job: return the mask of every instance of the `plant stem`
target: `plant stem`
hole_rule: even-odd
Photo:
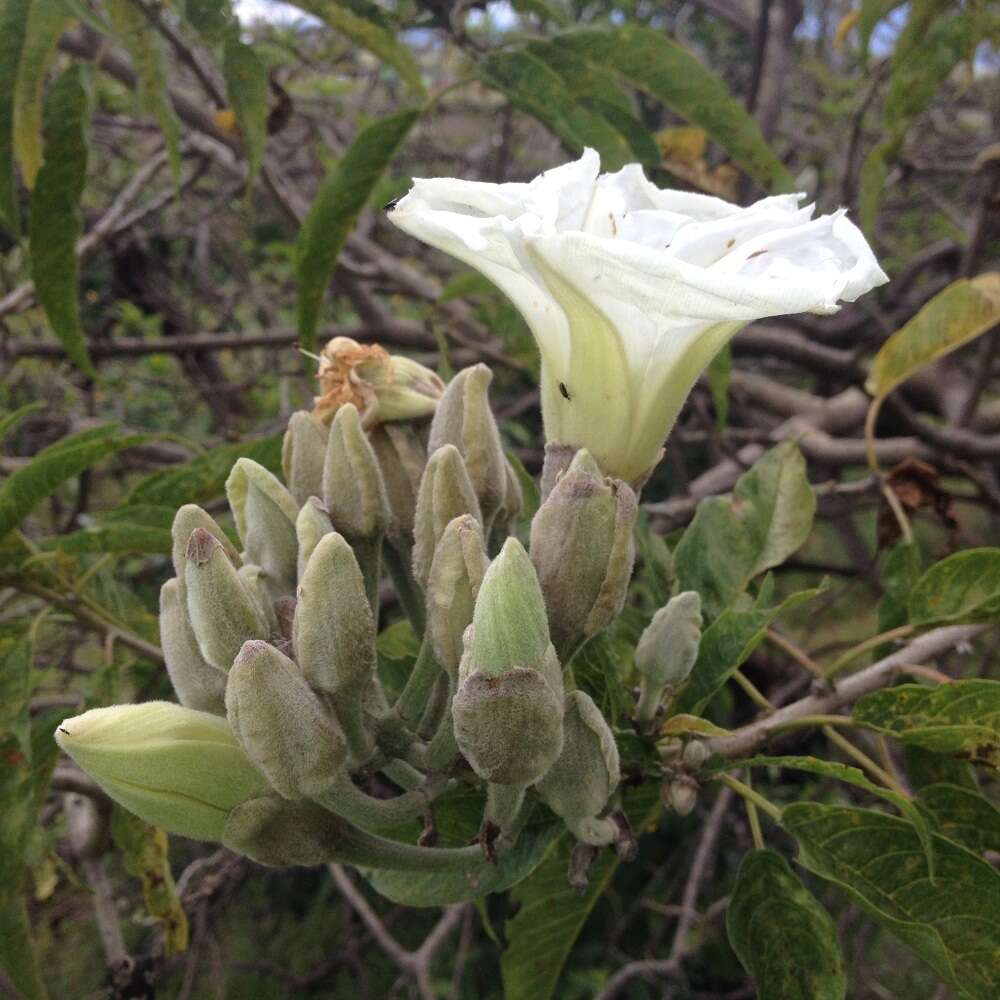
[[[425,815],[428,811],[433,798],[442,790],[446,782],[434,779],[427,782],[421,787],[389,799],[374,798],[355,786],[347,774],[341,774],[326,791],[315,797],[316,802],[336,815],[340,816],[369,833],[375,834],[393,831],[401,825]]]
[[[865,640],[847,650],[836,659],[826,671],[826,678],[831,678],[841,671],[844,667],[865,652],[886,642],[909,636],[914,630],[913,625],[904,625],[892,629]]]
[[[841,749],[879,782],[899,794],[906,796],[906,791],[893,776],[880,766],[859,748],[829,726],[824,726],[821,731],[828,739]]]
[[[426,612],[423,594],[412,573],[410,552],[397,547],[397,543],[390,543],[384,547],[383,555],[386,566],[392,579],[404,611],[418,637],[423,637],[426,626]]]
[[[756,805],[776,821],[780,821],[781,809],[759,794],[753,788],[728,773],[720,773],[713,779],[718,781],[740,795],[746,800]]]
[[[752,801],[748,799],[744,799],[749,824],[755,848],[762,851],[765,847],[765,843],[756,804]],[[749,769],[746,771],[747,787],[752,787]]]
[[[444,674],[435,657],[429,636],[425,635],[408,679],[394,706],[394,714],[413,730],[427,702],[430,692],[438,678]]]
[[[739,669],[733,672],[732,678],[744,691],[751,699],[754,703],[767,712],[775,712],[775,707],[744,674]]]

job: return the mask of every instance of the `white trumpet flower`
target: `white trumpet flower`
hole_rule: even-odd
[[[754,319],[801,312],[830,313],[887,280],[861,232],[840,211],[813,219],[813,206],[798,207],[803,195],[774,195],[743,209],[715,197],[658,188],[646,179],[638,163],[601,176],[598,153],[588,148],[580,159],[545,172],[528,183],[495,184],[444,178],[415,180],[411,191],[393,207],[388,218],[408,233],[472,266],[494,282],[523,314],[538,344],[542,362],[541,396],[547,441],[589,450],[606,473],[639,485],[659,460],[663,444],[699,374],[737,331]]]

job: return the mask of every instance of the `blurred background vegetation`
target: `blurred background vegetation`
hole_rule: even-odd
[[[1000,11],[991,2],[752,0],[611,3],[570,0],[302,0],[296,4],[207,0],[0,0],[0,412],[19,416],[1,422],[0,475],[11,479],[46,448],[73,448],[69,463],[25,497],[0,497],[0,649],[9,665],[28,626],[33,643],[30,673],[0,676],[8,729],[17,698],[27,698],[35,757],[29,824],[4,812],[7,948],[23,951],[29,926],[45,985],[54,997],[152,996],[205,998],[503,996],[501,961],[519,892],[442,913],[390,905],[347,876],[400,948],[416,950],[442,918],[448,921],[422,976],[379,937],[327,870],[265,871],[227,852],[180,840],[169,847],[116,813],[112,824],[81,802],[79,776],[58,767],[49,735],[60,717],[97,704],[169,695],[157,655],[156,593],[169,572],[169,515],[189,500],[220,512],[224,476],[238,454],[276,468],[284,421],[314,395],[313,363],[301,353],[340,333],[414,356],[443,374],[480,360],[494,368],[493,400],[509,450],[534,476],[543,457],[533,342],[518,314],[487,281],[392,229],[379,211],[421,175],[523,181],[593,145],[609,170],[639,160],[654,181],[748,203],[772,191],[803,190],[823,213],[845,205],[863,228],[892,282],[832,317],[801,316],[751,325],[698,384],[644,497],[647,535],[640,586],[655,586],[656,545],[690,521],[697,499],[722,491],[770,443],[800,435],[821,508],[810,543],[776,575],[782,594],[830,577],[824,596],[782,618],[781,629],[814,657],[830,656],[885,627],[884,552],[897,538],[865,466],[863,386],[869,360],[890,335],[951,283],[996,269],[1000,254]],[[634,959],[677,959],[670,978],[630,977],[622,997],[749,998],[755,993],[725,938],[723,908],[751,831],[707,795],[689,817],[663,817],[635,863],[619,869],[584,921],[555,993],[565,999],[597,996],[615,970]],[[1000,543],[1000,368],[995,331],[924,369],[883,407],[878,457],[910,514],[927,564],[957,549]],[[854,998],[949,997],[923,964],[833,889],[812,885],[837,920]],[[805,690],[800,670],[778,644],[762,644],[745,671],[764,691]],[[990,649],[950,663],[956,675],[1000,678]],[[820,779],[783,774],[788,799],[824,794]],[[694,899],[684,890],[694,864],[705,870]]]

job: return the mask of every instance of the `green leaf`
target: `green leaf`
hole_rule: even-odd
[[[703,633],[696,661],[687,684],[678,695],[672,707],[672,712],[699,715],[714,696],[745,661],[763,639],[770,624],[783,613],[811,599],[821,592],[820,587],[792,595],[773,608],[727,608]]]
[[[1000,548],[981,548],[960,551],[930,567],[913,587],[908,600],[910,622],[921,627],[933,624],[1000,621]]]
[[[183,17],[207,41],[213,43],[221,41],[232,28],[232,12],[230,0],[186,0],[183,6]]]
[[[44,1000],[48,997],[37,965],[30,921],[23,896],[19,893],[12,892],[0,886],[0,968],[7,973],[11,981],[25,1000]]]
[[[14,166],[14,143],[15,87],[3,86],[0,90],[0,218],[15,238],[20,236],[20,215]],[[23,46],[27,19],[31,0],[0,0],[0,80],[15,80]]]
[[[0,418],[0,442],[12,430],[16,427],[25,416],[40,409],[44,408],[45,404],[41,401],[35,401],[24,405],[9,413],[3,414]]]
[[[84,228],[79,206],[86,177],[88,153],[86,130],[89,113],[89,99],[84,83],[84,68],[75,66],[67,70],[51,88],[46,108],[46,143],[44,163],[38,173],[31,197],[31,214],[29,230],[31,270],[36,294],[54,332],[77,367],[92,377],[95,372],[87,350],[85,335],[81,325],[78,298],[78,266],[75,245]]]
[[[659,737],[692,734],[711,736],[730,736],[730,731],[716,725],[707,719],[687,714],[677,714],[672,716],[663,723],[658,732]]]
[[[685,532],[673,555],[681,590],[696,590],[701,596],[703,609],[709,619],[714,618],[745,590],[750,581],[760,573],[781,563],[804,543],[811,529],[815,507],[815,499],[808,480],[805,461],[794,442],[784,442],[763,455],[737,482],[731,496],[710,497],[700,503],[692,523]]]
[[[879,578],[883,588],[883,595],[878,606],[878,632],[885,632],[907,623],[908,619],[908,603],[913,587],[921,575],[922,559],[919,545],[914,542],[900,541],[887,552],[884,558]]]
[[[26,185],[29,189],[33,188],[43,160],[42,150],[43,98],[45,79],[56,53],[56,44],[69,16],[63,5],[46,0],[29,0],[14,91],[13,118],[13,148]],[[8,77],[3,86],[6,90],[12,78]]]
[[[987,851],[1000,852],[1000,810],[977,790],[957,785],[943,783],[930,785],[920,790],[916,803],[929,817],[940,834],[978,853]]]
[[[274,436],[219,446],[182,465],[152,473],[135,486],[126,500],[126,505],[149,505],[176,508],[186,503],[204,504],[223,495],[225,491],[225,481],[237,459],[241,457],[249,457],[276,474],[281,475],[281,435]]]
[[[426,94],[419,67],[406,45],[399,40],[396,29],[379,6],[366,0],[290,0],[295,6],[312,14],[357,45],[371,52],[396,70],[400,77],[415,94],[422,98]]]
[[[266,67],[252,47],[244,43],[235,35],[230,35],[225,41],[223,65],[227,97],[234,112],[246,149],[248,166],[247,181],[247,191],[249,195],[263,159],[267,138],[268,96],[268,83]]]
[[[829,914],[803,885],[783,857],[770,850],[758,850],[747,854],[741,864],[727,911],[727,930],[730,943],[742,963],[753,978],[758,1000],[842,1000],[846,995],[846,979],[835,926]]]
[[[716,416],[716,425],[719,430],[725,430],[728,423],[729,409],[729,389],[732,366],[732,358],[731,347],[728,343],[715,357],[706,370],[706,374],[708,381]]]
[[[956,785],[974,791],[979,791],[974,768],[966,762],[944,754],[936,753],[913,744],[907,744],[902,747],[906,774],[912,787],[918,791],[932,784],[945,784]]]
[[[62,483],[89,468],[104,458],[149,440],[149,435],[118,436],[115,426],[111,425],[72,435],[38,453],[29,464],[19,469],[6,479],[0,489],[0,537],[15,528],[41,500],[51,495]]]
[[[105,0],[114,31],[130,55],[137,76],[139,101],[143,111],[155,117],[163,134],[175,183],[179,183],[181,171],[180,145],[180,125],[169,95],[167,73],[159,34],[139,7],[131,0]]]
[[[1000,966],[996,959],[1000,928],[1000,874],[972,852],[934,834],[935,880],[932,884],[918,835],[910,823],[884,813],[850,807],[797,803],[783,809],[781,824],[799,842],[799,862],[816,874],[840,886],[868,914],[902,940],[962,996],[975,1000],[993,1000],[1000,992]]]
[[[109,524],[99,524],[78,531],[43,539],[38,542],[40,548],[46,551],[58,551],[71,554],[126,552],[132,553],[169,554],[172,548],[172,537],[169,529],[125,522],[117,522]]]
[[[356,138],[341,160],[326,176],[303,223],[298,239],[296,269],[298,283],[297,304],[298,331],[302,348],[314,351],[319,312],[326,287],[333,273],[337,257],[352,227],[376,185],[419,116],[419,109],[409,109],[378,120],[364,129]]]
[[[868,694],[856,703],[853,715],[860,724],[895,738],[904,743],[911,743],[933,751],[959,755],[973,762],[1000,770],[1000,681],[973,679],[928,687],[918,684],[906,684]]]
[[[772,191],[794,190],[794,182],[790,174],[768,145],[755,121],[742,104],[730,94],[724,82],[687,50],[655,29],[639,25],[629,25],[611,29],[586,28],[558,35],[553,43],[571,49],[594,65],[611,69],[624,81],[659,101],[692,123],[701,127],[752,177]]]
[[[928,301],[919,312],[885,342],[873,361],[866,385],[867,392],[876,397],[884,396],[923,368],[989,330],[1000,321],[1000,272],[990,272],[971,279],[961,279],[951,284]]]
[[[572,839],[564,836],[551,849],[545,860],[529,877],[514,888],[510,896],[520,907],[516,915],[506,923],[506,931],[509,945],[501,960],[505,1000],[547,1000],[552,996],[572,948],[592,910],[610,883],[621,861],[612,851],[603,851],[591,868],[589,885],[583,894],[569,886],[566,878]],[[635,830],[641,830],[655,820],[659,812],[658,790],[655,785],[648,785],[631,790],[625,796],[626,811]]]

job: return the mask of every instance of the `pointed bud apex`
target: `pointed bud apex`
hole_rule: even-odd
[[[445,387],[435,372],[404,356],[388,354],[380,345],[362,345],[348,337],[337,337],[329,341],[322,352],[318,374],[322,394],[316,397],[314,414],[328,424],[343,405],[354,405],[363,418],[363,425],[367,428],[389,421],[406,421],[428,416],[433,413]]]
[[[230,672],[226,692],[227,717],[233,732],[250,758],[267,778],[272,787],[285,798],[311,797],[328,789],[344,765],[346,753],[343,737],[336,722],[306,682],[295,663],[267,642],[251,641],[244,644]]]
[[[224,719],[167,702],[150,703],[94,709],[63,722],[55,734],[60,747],[118,803],[143,820],[177,834],[203,840],[220,840],[228,813],[238,805],[267,791],[267,783],[240,747]]]
[[[185,707],[218,715],[225,715],[224,698],[227,675],[206,662],[201,653],[189,620],[179,581],[175,578],[166,582],[161,589],[159,623],[161,644],[168,674],[179,701]]]
[[[675,596],[662,608],[658,610],[640,638],[635,653],[636,669],[658,687],[676,689],[687,680],[697,658],[701,634],[701,601],[698,592],[688,591]]]
[[[570,825],[595,816],[603,809],[620,780],[619,757],[613,734],[598,708],[585,692],[577,690],[566,696],[563,723],[563,748],[560,757],[537,784],[537,790],[547,805]]]
[[[413,427],[404,423],[391,423],[376,426],[369,433],[369,438],[379,464],[392,516],[388,533],[391,538],[407,538],[412,535],[417,497],[420,482],[426,463],[426,450]]]
[[[665,806],[681,816],[685,816],[691,813],[696,805],[699,786],[695,780],[685,775],[680,775],[669,780],[662,786],[661,797]]]
[[[452,444],[461,452],[472,484],[479,502],[484,524],[489,525],[504,501],[507,485],[506,463],[498,428],[488,402],[488,389],[493,377],[491,370],[485,364],[477,364],[458,373],[448,385],[431,423],[428,451],[432,454],[445,444]]]
[[[362,574],[351,548],[340,534],[332,533],[322,538],[312,553],[299,585],[293,630],[295,656],[307,681],[315,690],[335,696],[348,693],[361,697],[373,678],[376,660],[374,619],[366,595]]]
[[[390,525],[391,515],[380,470],[374,452],[362,427],[358,411],[353,405],[347,404],[338,409],[330,431],[323,475],[323,491],[324,501],[334,527],[352,542],[361,539],[374,539],[383,535]]]
[[[264,572],[268,590],[273,598],[294,592],[297,552],[295,529],[298,507],[288,491],[275,476],[262,466],[248,458],[239,458],[233,467],[226,483],[226,492],[235,520],[238,533],[243,544],[245,561],[260,566]]]
[[[479,505],[460,452],[452,445],[446,445],[431,454],[421,480],[415,515],[414,532],[413,563],[414,576],[421,586],[426,588],[434,552],[448,524],[457,517],[469,514],[482,523]]]
[[[328,433],[327,427],[309,412],[297,411],[290,417],[282,444],[282,467],[285,481],[292,496],[299,506],[304,505],[311,496],[322,496],[322,481]]]
[[[475,606],[470,656],[470,669],[491,676],[498,676],[515,667],[540,668],[549,648],[549,634],[544,601],[535,570],[522,545],[515,538],[509,538],[500,553],[488,569],[481,585]]]
[[[210,665],[227,672],[246,639],[267,638],[268,629],[255,600],[249,593],[219,541],[206,530],[199,528],[192,533],[186,552],[186,592],[189,619],[203,657]]]
[[[310,497],[302,506],[296,522],[296,533],[298,545],[297,579],[301,580],[310,556],[321,539],[334,530],[326,509],[317,497]]]
[[[220,542],[233,565],[238,568],[240,564],[239,555],[223,530],[211,516],[199,506],[192,504],[186,504],[179,508],[174,518],[172,526],[172,559],[176,576],[183,586],[185,575],[185,559],[188,542],[195,529],[201,528],[211,534]]]
[[[532,521],[530,550],[545,598],[553,641],[560,651],[566,651],[582,638],[587,638],[602,630],[622,611],[634,562],[633,529],[638,509],[635,494],[627,484],[604,476],[588,452],[579,450],[566,472],[562,474]]]
[[[472,621],[476,598],[489,564],[480,524],[472,515],[463,515],[450,522],[437,546],[430,570],[427,592],[427,624],[438,663],[455,679],[463,654],[463,633]]]
[[[516,667],[496,677],[475,671],[463,680],[452,704],[456,740],[461,751],[477,775],[485,781],[503,785],[529,785],[543,776],[559,756],[562,746],[562,708],[560,700],[540,673],[535,670]]]

